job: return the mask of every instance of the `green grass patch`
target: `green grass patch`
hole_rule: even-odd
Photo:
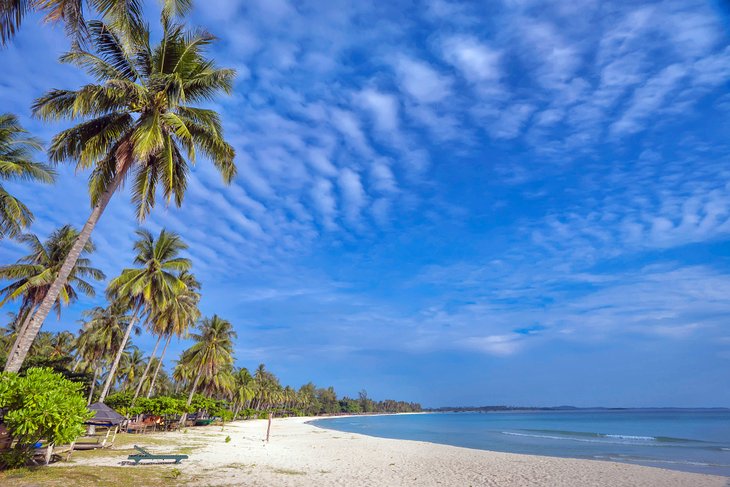
[[[158,436],[139,434],[119,433],[114,442],[114,447],[122,447],[126,446],[133,447],[133,445],[147,446],[154,445],[168,445],[171,443],[171,439]]]
[[[175,476],[174,468],[157,466],[153,468],[147,467],[109,467],[87,466],[74,466],[72,467],[39,467],[27,468],[4,472],[0,472],[0,485],[23,487],[41,486],[46,487],[67,487],[71,484],[75,487],[122,487],[142,485],[152,487],[186,485],[185,479],[180,476]]]
[[[106,458],[119,456],[121,461],[127,459],[127,456],[137,452],[132,448],[112,449],[104,448],[106,449],[84,450],[75,450],[71,455],[70,462],[79,461],[79,460],[97,458]],[[65,454],[61,455],[65,457]]]
[[[289,469],[275,469],[274,472],[279,474],[290,475],[306,475],[306,472]]]

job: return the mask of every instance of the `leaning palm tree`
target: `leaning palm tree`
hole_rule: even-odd
[[[233,339],[237,336],[230,322],[213,314],[212,318],[203,319],[198,328],[199,332],[191,335],[195,342],[191,347],[184,352],[181,361],[184,365],[194,376],[187,403],[189,407],[202,377],[214,378],[222,373],[229,372],[233,361]],[[185,424],[187,413],[184,413],[180,421],[181,426]]]
[[[153,318],[155,325],[160,337],[166,336],[167,338],[147,392],[147,398],[151,396],[169,344],[173,336],[180,337],[185,336],[190,328],[192,328],[201,315],[198,308],[200,284],[193,275],[187,272],[182,272],[179,277],[186,285],[186,288],[178,291],[170,298],[164,308],[158,311]]]
[[[107,21],[128,32],[132,32],[142,24],[142,0],[75,0],[1,0],[0,5],[0,44],[6,44],[16,33],[20,27],[25,16],[34,11],[43,13],[45,22],[63,22],[67,33],[77,40],[83,40],[87,35],[84,13],[85,8],[100,15]],[[169,16],[182,15],[191,9],[192,0],[163,0],[163,13]]]
[[[47,165],[34,161],[32,155],[34,151],[41,150],[41,145],[36,139],[27,136],[27,132],[23,129],[14,115],[8,114],[0,114],[0,238],[17,236],[33,222],[33,216],[30,210],[19,200],[5,189],[1,182],[11,180],[24,180],[51,183],[55,180],[55,172]]]
[[[122,303],[133,308],[133,319],[128,326],[124,338],[110,370],[99,402],[104,400],[114,382],[116,370],[133,325],[140,314],[153,315],[157,310],[162,309],[175,293],[186,289],[186,284],[178,277],[179,273],[189,270],[192,264],[189,260],[178,255],[188,247],[179,236],[163,229],[156,240],[149,231],[139,229],[136,233],[139,237],[134,246],[137,252],[134,262],[140,267],[124,269],[121,274],[110,282],[107,292],[111,300]],[[152,361],[148,361],[145,371],[139,381],[143,383]]]
[[[149,31],[145,30],[140,40],[122,41],[120,32],[100,22],[89,23],[93,50],[77,48],[63,57],[61,61],[85,68],[98,81],[76,90],[54,90],[34,102],[34,113],[44,119],[84,119],[81,123],[58,134],[53,140],[49,156],[55,162],[74,160],[79,169],[93,168],[90,180],[90,191],[93,208],[91,214],[61,271],[29,325],[29,337],[35,337],[80,252],[115,191],[127,177],[133,180],[133,197],[139,220],[144,219],[154,205],[157,191],[180,206],[185,192],[190,162],[195,160],[196,152],[202,152],[221,173],[225,182],[230,182],[236,172],[233,148],[224,140],[219,115],[213,110],[194,107],[196,103],[212,100],[218,93],[231,91],[235,70],[217,68],[212,60],[205,58],[205,49],[215,38],[203,31],[190,33],[164,19],[162,42],[153,48],[149,43]],[[30,345],[27,339],[14,355],[9,357],[6,370],[18,371]]]
[[[30,340],[31,344],[37,333],[29,334],[29,325],[33,311],[38,308],[48,295],[51,285],[57,277],[79,234],[72,226],[66,225],[55,231],[43,242],[36,236],[28,234],[20,237],[20,241],[29,247],[30,253],[20,259],[14,264],[0,267],[0,279],[12,281],[0,291],[0,307],[10,301],[20,300],[18,315],[22,318],[22,322],[8,356],[10,358],[24,340]],[[106,277],[102,271],[92,266],[89,258],[85,256],[77,259],[66,281],[57,295],[53,305],[59,317],[62,305],[67,305],[79,299],[77,290],[88,296],[94,297],[95,293],[93,286],[86,279],[102,280]],[[96,249],[90,240],[85,243],[83,254],[91,254]]]

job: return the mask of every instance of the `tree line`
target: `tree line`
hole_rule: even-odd
[[[233,91],[236,70],[218,66],[206,51],[217,39],[204,29],[187,27],[184,20],[192,8],[192,0],[160,0],[159,30],[152,30],[143,15],[143,0],[60,0],[51,2],[0,2],[0,45],[11,43],[29,12],[40,12],[48,22],[62,22],[72,43],[58,61],[82,69],[92,81],[75,89],[50,89],[31,104],[32,116],[43,122],[67,121],[71,125],[55,135],[47,147],[27,132],[14,114],[0,114],[0,239],[14,239],[28,250],[16,263],[0,266],[0,307],[17,302],[17,308],[2,331],[0,356],[6,372],[16,373],[37,365],[49,365],[67,377],[87,383],[87,401],[104,401],[113,393],[131,394],[130,404],[163,395],[184,397],[187,411],[199,395],[228,401],[234,410],[277,408],[311,414],[353,412],[394,412],[417,409],[419,405],[390,401],[374,402],[367,398],[337,398],[334,390],[307,385],[297,390],[281,386],[277,378],[262,367],[252,372],[234,367],[233,348],[235,333],[232,323],[217,315],[202,318],[199,307],[201,285],[192,272],[192,261],[182,256],[187,246],[177,234],[163,230],[157,235],[138,229],[133,263],[109,280],[105,290],[106,304],[84,311],[78,333],[40,331],[44,321],[53,310],[60,318],[63,308],[78,301],[80,295],[95,297],[95,284],[108,278],[91,261],[95,248],[91,235],[113,195],[128,181],[138,221],[142,223],[161,198],[180,207],[186,191],[190,165],[201,157],[215,167],[226,184],[236,175],[235,149],[226,141],[220,115],[214,110],[200,106]],[[28,231],[35,218],[30,208],[8,189],[7,182],[52,184],[57,177],[54,164],[72,163],[80,174],[88,174],[89,218],[80,230],[66,224],[43,240]],[[182,353],[168,373],[163,364],[171,339],[190,338],[193,344]],[[145,332],[154,336],[157,342],[148,357],[133,344],[132,336]],[[44,148],[49,162],[39,162],[38,155]]]
[[[264,411],[276,410],[288,414],[320,414],[418,411],[420,405],[390,400],[375,402],[363,391],[358,398],[338,397],[333,388],[318,388],[310,382],[296,390],[290,386],[282,386],[278,378],[262,364],[252,372],[234,366],[233,348],[236,335],[232,323],[216,315],[202,319],[199,307],[201,285],[192,272],[192,262],[180,255],[187,247],[179,235],[163,229],[157,236],[141,229],[137,233],[133,265],[110,280],[105,293],[107,304],[83,311],[79,332],[40,332],[31,346],[26,366],[50,366],[72,378],[79,378],[88,384],[88,402],[106,400],[110,392],[119,392],[130,401],[123,406],[130,409],[138,398],[150,398],[154,396],[178,396],[187,391],[186,407],[190,406],[196,394],[227,401],[234,416],[241,410]],[[19,311],[10,314],[10,323],[0,330],[0,360],[7,360],[38,297],[43,295],[48,285],[45,276],[53,274],[73,244],[77,232],[69,225],[54,232],[44,241],[26,234],[22,239],[30,252],[13,264],[0,267],[0,278],[10,282],[0,290],[1,304],[14,300],[19,302]],[[92,264],[93,243],[89,240],[82,256],[77,261],[64,288],[65,300],[59,301],[56,310],[60,317],[63,306],[75,302],[80,294],[95,295],[94,282],[106,276]],[[170,374],[165,371],[163,361],[172,338],[189,338],[194,343],[182,352]],[[157,339],[149,357],[133,344],[132,334],[138,335],[145,331]]]

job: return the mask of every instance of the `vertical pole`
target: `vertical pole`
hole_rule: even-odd
[[[267,429],[266,440],[267,444],[269,442],[271,426],[272,422],[272,413],[273,412],[269,411],[268,416],[268,422]]]
[[[49,445],[47,447],[45,458],[45,465],[49,465],[52,456],[53,448],[53,443],[49,443]]]

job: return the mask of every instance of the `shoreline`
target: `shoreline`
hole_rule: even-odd
[[[730,477],[712,472],[693,471],[689,469],[673,468],[661,465],[663,463],[673,463],[669,461],[657,460],[653,462],[648,460],[643,463],[639,461],[632,461],[609,458],[554,455],[539,453],[532,453],[518,452],[468,446],[425,440],[416,440],[412,439],[377,435],[330,428],[323,424],[314,424],[320,421],[325,421],[331,419],[336,419],[358,417],[381,416],[411,415],[420,414],[451,414],[444,412],[429,412],[388,413],[372,414],[346,414],[323,417],[317,416],[309,420],[304,423],[317,427],[348,434],[358,434],[368,437],[400,441],[414,441],[443,446],[448,446],[472,450],[538,457],[555,458],[562,458],[603,462],[608,462],[674,471],[694,474],[716,476],[727,479],[727,487],[730,487]],[[493,411],[499,415],[502,411]],[[481,414],[487,414],[490,412],[478,413]],[[704,465],[712,466],[709,463]],[[519,411],[527,413],[529,411]]]
[[[239,421],[227,424],[223,430],[218,426],[190,428],[187,433],[179,432],[133,436],[133,441],[142,446],[147,442],[154,452],[186,452],[190,458],[173,468],[180,471],[180,485],[314,486],[356,485],[389,486],[530,486],[580,487],[587,486],[726,487],[729,479],[725,477],[691,473],[652,467],[606,461],[518,454],[467,448],[413,440],[390,439],[343,432],[309,424],[313,420],[328,418],[304,417],[273,419],[270,443],[264,442],[267,420]],[[73,460],[77,465],[103,467],[118,467],[126,457],[116,446],[99,456],[77,455]],[[170,470],[171,466],[124,467],[124,469],[150,469]],[[50,468],[68,468],[68,464],[59,463]]]

